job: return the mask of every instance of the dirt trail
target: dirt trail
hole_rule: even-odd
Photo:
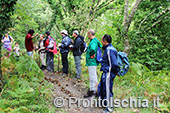
[[[103,109],[102,108],[90,107],[82,107],[81,105],[88,105],[87,104],[87,102],[88,101],[84,101],[85,104],[81,104],[83,101],[80,100],[80,102],[76,101],[78,102],[75,104],[71,104],[71,107],[68,107],[68,98],[73,97],[77,98],[77,99],[84,99],[83,96],[87,91],[87,89],[84,83],[84,81],[76,81],[71,78],[67,77],[63,77],[56,73],[48,73],[47,71],[43,71],[45,75],[45,79],[49,82],[51,82],[55,85],[52,86],[54,87],[53,94],[53,98],[52,103],[56,97],[63,97],[61,98],[65,99],[63,107],[60,109],[62,109],[66,112],[71,113],[101,113]],[[78,107],[78,103],[80,103],[80,107]],[[71,101],[75,101],[73,98]],[[94,106],[94,105],[95,104],[91,105]]]

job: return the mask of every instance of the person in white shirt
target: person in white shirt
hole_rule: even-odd
[[[20,48],[19,47],[19,43],[17,42],[16,41],[15,46],[13,49],[16,54],[15,56],[17,59],[18,62]]]
[[[40,55],[41,63],[42,61],[42,66],[40,67],[42,70],[46,69],[46,63],[45,59],[46,55],[45,50],[45,41],[44,36],[42,33],[40,36],[40,40],[38,46],[38,50]]]

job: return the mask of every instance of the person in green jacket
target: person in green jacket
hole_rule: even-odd
[[[91,97],[92,97],[96,96],[97,88],[98,81],[97,78],[97,70],[96,72],[97,67],[99,64],[96,59],[97,51],[98,47],[102,47],[101,43],[98,40],[95,36],[95,32],[92,28],[91,30],[89,30],[87,34],[89,39],[90,39],[90,44],[88,46],[86,54],[86,66],[88,66],[89,75],[90,83],[90,90],[86,93],[88,94],[84,95],[84,98]]]

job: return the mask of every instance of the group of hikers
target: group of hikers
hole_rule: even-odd
[[[87,35],[90,41],[89,45],[87,46],[86,55],[86,65],[88,68],[90,84],[90,88],[87,93],[87,94],[84,95],[84,98],[92,98],[97,96],[102,99],[111,99],[109,98],[114,96],[112,91],[113,85],[113,81],[117,74],[119,70],[119,66],[117,62],[117,50],[112,46],[111,41],[112,43],[112,37],[106,33],[102,38],[101,44],[99,41],[96,37],[95,35],[95,31],[91,28],[87,33]],[[57,54],[57,47],[59,48],[61,54],[62,60],[63,71],[62,76],[68,74],[68,54],[71,49],[72,49],[74,58],[76,71],[76,75],[75,79],[80,79],[81,77],[81,56],[83,52],[81,50],[84,43],[84,37],[80,36],[78,31],[76,30],[73,31],[74,43],[71,39],[68,34],[67,30],[63,30],[59,33],[62,35],[62,41],[57,46],[55,40],[51,36],[49,31],[46,32],[45,35],[37,33],[36,35],[32,35],[34,34],[34,30],[32,29],[31,28],[25,38],[25,45],[27,52],[29,56],[33,57],[33,50],[34,48],[32,39],[37,36],[39,35],[40,39],[38,49],[42,63],[41,69],[46,69],[50,72],[54,72],[54,54]],[[96,60],[98,48],[102,48],[104,51],[102,58],[100,62],[101,66],[100,71],[103,71],[100,82],[98,85],[97,72],[97,67],[100,63]],[[13,42],[13,38],[5,34],[5,38],[1,39],[4,44],[4,46],[3,47],[10,51],[11,51],[11,43]],[[109,112],[113,111],[113,107],[106,107],[105,111],[103,112]],[[15,51],[19,51],[18,47],[14,47]],[[107,104],[108,100],[104,103]]]

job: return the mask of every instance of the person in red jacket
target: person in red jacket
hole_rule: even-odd
[[[50,32],[48,30],[45,34],[46,37],[45,42],[45,46],[46,50],[45,48],[46,52],[46,61],[47,67],[45,68],[49,71],[47,72],[54,72],[54,55],[52,51],[50,50],[54,50],[54,44],[55,40],[50,36]]]
[[[25,38],[25,45],[27,52],[28,55],[32,57],[33,57],[33,50],[34,48],[32,39],[40,34],[38,32],[37,34],[33,36],[34,32],[35,33],[33,29],[30,29],[28,32],[28,33]]]
[[[54,45],[54,49],[52,50],[53,49],[49,49],[50,52],[53,52],[53,54],[57,54],[57,47],[56,42],[52,42]]]

